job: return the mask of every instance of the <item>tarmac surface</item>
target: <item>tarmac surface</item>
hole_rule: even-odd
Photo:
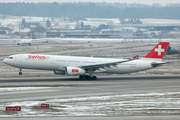
[[[94,96],[112,95],[133,94],[139,94],[157,92],[167,92],[180,91],[180,75],[120,75],[116,76],[111,75],[107,76],[98,76],[98,80],[80,80],[75,76],[70,77],[65,76],[53,77],[41,77],[43,78],[35,77],[26,77],[20,78],[22,77],[14,78],[0,78],[1,87],[30,87],[34,86],[41,87],[39,86],[53,87],[48,89],[34,90],[17,91],[3,92],[0,93],[0,101],[1,103],[5,102],[38,100],[56,99],[61,98],[85,97]],[[8,120],[17,119],[22,120],[37,119],[41,120],[52,119],[52,120],[61,119],[65,120],[67,119],[71,119],[93,120],[97,119],[110,120],[108,119],[115,120],[120,120],[118,119],[127,120],[163,120],[167,120],[171,119],[175,120],[179,120],[179,114],[175,115],[170,115],[164,116],[160,115],[160,116],[156,115],[134,116],[96,116],[91,116],[85,117],[87,116],[80,117],[76,116],[62,117],[22,117],[8,118],[6,117],[1,119]]]
[[[55,120],[179,120],[179,116],[120,116],[116,117],[35,117],[29,118],[25,117],[21,118],[17,117],[19,118],[3,118],[3,120],[17,120],[15,119],[22,120],[38,120],[36,119],[41,120],[50,120],[48,119]]]
[[[30,100],[40,100],[56,98],[78,97],[87,96],[108,95],[120,94],[124,94],[129,93],[127,94],[136,93],[158,92],[175,91],[180,90],[180,75],[167,75],[169,76],[163,75],[144,76],[138,75],[123,75],[121,76],[98,76],[98,80],[79,80],[77,76],[69,77],[55,77],[35,78],[37,77],[29,78],[0,78],[0,81],[1,87],[36,87],[34,86],[52,87],[52,88],[40,90],[22,91],[12,91],[7,93],[5,92],[0,93],[0,102],[4,102]]]

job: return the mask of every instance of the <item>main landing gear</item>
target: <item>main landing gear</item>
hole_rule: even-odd
[[[20,70],[19,75],[22,75],[21,69],[18,70]]]
[[[79,78],[79,79],[84,80],[96,80],[98,78],[95,76],[84,75],[80,75]]]

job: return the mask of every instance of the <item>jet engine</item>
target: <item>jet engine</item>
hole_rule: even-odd
[[[86,71],[84,69],[76,67],[66,67],[65,71],[67,75],[82,75],[86,73]]]
[[[64,75],[66,73],[64,71],[60,71],[54,70],[54,74]]]

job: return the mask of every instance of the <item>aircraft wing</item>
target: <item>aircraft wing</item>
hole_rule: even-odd
[[[103,68],[101,69],[105,68],[116,67],[118,64],[130,61],[133,61],[129,59],[126,59],[126,60],[114,62],[108,63],[104,63],[91,65],[87,65],[77,66],[79,67],[86,70],[93,70],[93,71]]]

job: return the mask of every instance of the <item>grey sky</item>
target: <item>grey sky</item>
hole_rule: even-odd
[[[35,3],[40,2],[75,2],[73,1],[77,2],[81,1],[82,2],[102,2],[104,1],[109,2],[115,2],[126,3],[124,2],[129,3],[136,3],[149,4],[158,3],[162,5],[166,5],[168,3],[180,3],[180,0],[0,0],[1,4],[3,2],[7,3],[8,2],[37,2]]]
[[[8,2],[37,2],[35,3],[40,2],[75,2],[73,1],[77,2],[81,1],[82,2],[102,2],[104,1],[109,2],[115,2],[126,3],[124,2],[129,3],[136,3],[149,4],[158,3],[162,5],[166,5],[168,3],[180,3],[180,0],[0,0],[1,4],[3,2],[7,3]]]

